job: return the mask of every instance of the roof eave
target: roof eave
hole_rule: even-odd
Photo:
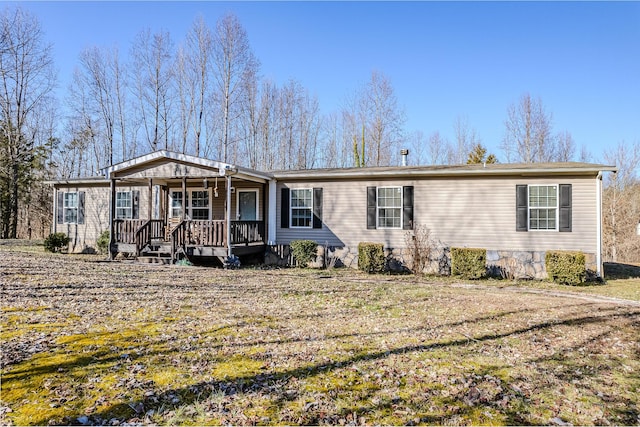
[[[511,168],[497,169],[489,168],[458,170],[451,170],[399,169],[380,171],[374,171],[365,169],[361,170],[355,170],[341,171],[338,169],[320,173],[309,170],[290,172],[276,172],[272,174],[277,180],[290,179],[356,178],[381,177],[453,177],[458,176],[462,177],[471,176],[479,177],[484,176],[529,176],[552,175],[591,175],[596,176],[601,172],[617,172],[616,166],[594,165],[594,167],[580,167],[570,168],[564,167],[531,169],[521,168]]]

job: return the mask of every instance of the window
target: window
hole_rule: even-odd
[[[545,186],[535,185],[529,186],[529,195],[528,199],[529,205],[529,230],[557,230],[558,199],[558,189],[556,185]]]
[[[133,208],[132,193],[129,191],[120,191],[116,193],[116,219],[133,219]]]
[[[313,214],[312,210],[313,206],[312,201],[312,189],[291,189],[290,193],[291,195],[291,227],[311,227]]]
[[[192,195],[191,200],[191,218],[195,220],[209,220],[209,196],[208,191],[192,191],[191,194]]]
[[[304,228],[323,229],[323,188],[292,189],[284,187],[281,188],[280,211],[280,227],[284,229],[291,228]]]
[[[409,230],[413,229],[414,223],[414,186],[404,186],[384,187],[368,186],[366,189],[366,219],[367,229],[372,230],[380,228],[385,229],[402,229]]]
[[[186,206],[185,216],[187,219],[200,220],[208,220],[210,212],[209,209],[209,190],[197,190],[187,191],[185,204],[183,201],[183,194],[181,190],[171,191],[171,218],[180,218],[182,215],[182,207]]]
[[[379,187],[377,190],[377,224],[378,228],[401,228],[402,224],[402,187]]]
[[[171,196],[171,217],[176,218],[181,217],[182,213],[182,209],[183,203],[182,199],[183,195],[182,191],[172,191]]]
[[[68,192],[64,194],[63,213],[64,223],[71,223],[73,224],[78,223],[78,192]]]

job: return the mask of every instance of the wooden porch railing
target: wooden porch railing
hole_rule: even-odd
[[[187,226],[187,242],[190,244],[205,246],[225,247],[227,245],[226,240],[226,221],[222,220],[189,220]]]
[[[246,244],[264,242],[265,229],[265,225],[264,221],[231,221],[231,244]]]
[[[171,246],[171,252],[174,262],[180,249],[184,250],[187,245],[192,245],[216,247],[227,247],[227,220],[183,220],[169,233],[169,239]],[[114,220],[114,233],[116,242],[136,245],[137,256],[153,239],[165,239],[165,220]],[[254,243],[264,243],[265,229],[265,221],[231,221],[231,245],[248,245]]]
[[[165,224],[164,220],[147,220],[137,229],[135,239],[136,249],[136,253],[138,257],[142,249],[154,239],[164,239],[164,230]]]
[[[136,243],[136,231],[148,220],[140,220],[116,219],[113,224],[114,234],[114,241],[119,243],[134,244]]]

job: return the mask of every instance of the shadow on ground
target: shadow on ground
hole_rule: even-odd
[[[619,263],[604,263],[604,268],[605,278],[610,280],[619,279],[640,278],[640,265]]]

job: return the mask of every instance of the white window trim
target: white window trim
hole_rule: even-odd
[[[236,219],[238,219],[240,215],[239,211],[240,207],[240,201],[239,192],[254,192],[256,195],[256,221],[260,221],[261,219],[259,208],[260,204],[259,203],[259,189],[255,188],[236,188]],[[242,221],[242,219],[239,220]]]
[[[295,229],[313,229],[313,214],[314,210],[313,201],[313,188],[302,187],[300,188],[291,188],[289,193],[289,227]],[[293,210],[294,208],[292,203],[293,197],[293,193],[294,189],[295,191],[302,190],[306,190],[310,191],[311,195],[311,206],[303,209],[310,209],[311,216],[310,221],[308,226],[293,226]],[[300,207],[295,209],[301,209]]]
[[[63,224],[78,224],[79,204],[79,193],[80,192],[77,191],[73,192],[63,192]],[[76,207],[68,207],[67,204],[67,200],[66,196],[69,194],[74,194],[76,195],[75,199],[76,203]],[[75,216],[76,220],[73,222],[68,222],[67,219],[67,213],[66,215],[67,210],[72,210],[72,209],[76,211],[76,215]]]
[[[391,230],[403,229],[403,203],[404,203],[403,199],[404,195],[402,186],[377,186],[376,189],[376,229],[393,229]],[[399,227],[384,227],[379,225],[379,213],[381,208],[379,205],[380,196],[379,198],[379,189],[400,189],[400,204],[399,208],[393,208],[396,209],[400,209],[400,223]]]
[[[185,212],[185,218],[193,219],[192,211],[193,207],[192,204],[193,200],[192,193],[194,191],[204,191],[208,193],[209,202],[208,211],[208,215],[210,220],[212,217],[212,192],[211,188],[207,189],[203,187],[197,187],[195,188],[191,187],[186,190],[189,203],[187,204]],[[173,193],[176,192],[182,193],[182,189],[170,189],[169,194],[169,218],[181,218],[181,216],[173,216]],[[203,209],[201,208],[195,208],[198,209]]]
[[[134,202],[132,198],[134,192],[130,191],[117,191],[116,194],[116,219],[133,219],[133,204]],[[118,197],[118,193],[128,193],[129,201],[130,201],[130,205],[128,208],[124,207],[118,207],[117,204]],[[121,209],[128,209],[130,213],[130,216],[126,217],[127,216],[124,217],[118,216],[118,210]]]
[[[549,184],[527,184],[527,230],[531,232],[557,232],[559,229],[559,207],[560,195],[559,184],[553,183]],[[556,202],[555,229],[531,229],[531,209],[554,209],[549,207],[545,208],[536,207],[532,208],[530,205],[530,187],[556,187]]]

